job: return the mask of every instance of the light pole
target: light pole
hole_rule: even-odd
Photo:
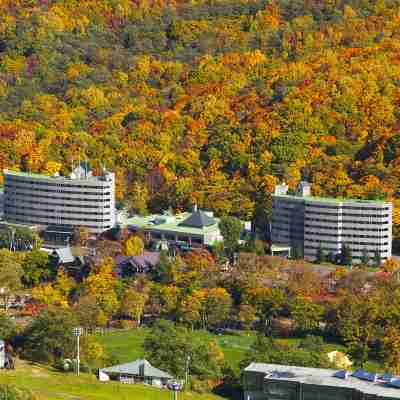
[[[189,367],[191,359],[191,357],[192,356],[188,355],[186,360],[185,377],[185,390],[187,390],[188,383],[189,371]]]
[[[80,327],[77,327],[73,328],[73,334],[77,339],[77,368],[76,370],[77,372],[78,377],[80,373],[80,337],[82,333],[82,328]]]

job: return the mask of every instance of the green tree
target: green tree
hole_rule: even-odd
[[[221,218],[219,224],[219,228],[222,235],[224,239],[224,245],[229,255],[232,259],[234,253],[237,247],[243,227],[241,221],[235,217],[228,216]]]
[[[195,334],[183,327],[175,327],[171,321],[159,320],[153,326],[144,343],[145,355],[150,362],[167,371],[177,378],[183,378],[185,375],[187,359],[190,355],[190,375],[199,379],[217,379],[222,376],[223,358],[215,343],[212,342],[206,343]]]
[[[77,303],[74,307],[74,313],[78,321],[80,326],[88,328],[93,328],[104,325],[101,320],[105,317],[101,307],[98,304],[95,297],[86,295],[80,297]]]
[[[361,264],[364,266],[368,266],[370,261],[369,253],[366,247],[365,246],[362,250],[361,260]]]
[[[319,245],[316,256],[316,259],[317,263],[324,263],[326,261],[326,257],[325,252],[322,245],[322,242],[320,242]]]
[[[293,319],[298,330],[303,333],[311,332],[316,330],[319,328],[319,324],[322,318],[323,311],[324,311],[323,307],[302,296],[298,296],[290,305],[290,312]]]
[[[5,249],[0,249],[0,296],[2,299],[5,311],[8,312],[9,303],[12,296],[22,287],[21,280],[23,271],[22,268],[19,255],[10,251]]]
[[[299,344],[299,348],[301,348],[311,352],[321,353],[325,353],[326,345],[322,337],[320,336],[311,335],[307,335]]]
[[[254,324],[257,319],[256,311],[255,307],[252,306],[248,304],[241,304],[239,309],[238,318],[241,324],[244,329],[249,330],[253,327]]]
[[[54,269],[50,266],[49,257],[47,253],[39,250],[34,250],[27,253],[23,260],[22,265],[23,270],[22,281],[25,286],[32,287],[49,280],[55,277],[56,273]]]
[[[400,373],[400,336],[397,327],[393,326],[394,327],[386,327],[385,333],[381,339],[381,352],[382,358],[385,362],[385,369],[396,375]]]
[[[319,368],[325,368],[330,367],[326,354],[300,347],[279,344],[270,337],[259,335],[246,354],[240,364],[242,368],[246,366],[251,362],[270,363],[275,364],[290,365]]]
[[[33,320],[23,333],[23,356],[34,361],[52,363],[57,359],[66,358],[72,358],[74,354],[75,344],[75,340],[72,334],[73,327],[77,326],[77,319],[72,313],[64,309],[56,308],[52,308],[44,311],[37,316]]]
[[[370,294],[362,296],[358,294],[356,295],[348,295],[336,310],[336,315],[334,319],[333,324],[339,335],[344,341],[347,347],[348,352],[355,364],[362,367],[368,357],[368,353],[373,340],[379,336],[379,326],[378,322],[384,313],[382,307],[381,301],[370,293]]]
[[[377,248],[374,252],[373,261],[373,265],[378,268],[379,267],[381,266],[382,262],[382,260],[380,252]]]
[[[35,396],[31,393],[28,391],[15,387],[11,385],[1,385],[0,388],[0,400],[37,400],[36,396]]]
[[[223,288],[213,288],[208,291],[206,298],[204,302],[204,306],[206,318],[206,325],[217,325],[224,322],[228,317],[231,309],[232,301],[230,294]]]
[[[351,266],[352,264],[352,253],[351,249],[347,244],[343,244],[341,252],[341,264],[347,266]]]
[[[295,260],[299,260],[304,258],[304,254],[303,247],[302,245],[298,243],[294,243],[291,250],[291,258]]]
[[[12,338],[16,333],[16,326],[14,320],[13,320],[8,316],[4,313],[0,313],[0,338],[7,341],[8,340],[12,339]]]

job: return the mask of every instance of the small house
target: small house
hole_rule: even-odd
[[[138,383],[146,384],[159,387],[166,387],[169,381],[173,380],[173,377],[168,373],[154,367],[145,359],[138,359],[136,361],[101,369],[99,371],[99,380],[103,382],[111,380],[121,381],[120,382],[133,384]]]
[[[160,260],[160,253],[154,252],[144,251],[141,255],[135,256],[119,256],[115,258],[116,269],[116,273],[120,276],[126,276],[133,275],[137,273],[147,273],[153,270],[158,264]]]

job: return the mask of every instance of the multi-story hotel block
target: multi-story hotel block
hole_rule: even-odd
[[[273,195],[271,234],[272,242],[293,247],[301,247],[305,258],[311,260],[315,259],[319,248],[322,247],[325,253],[335,256],[341,253],[343,245],[347,245],[351,249],[354,263],[359,263],[363,254],[367,252],[371,259],[378,251],[382,262],[391,257],[392,243],[392,204],[388,202],[351,199],[340,199],[312,197],[310,185],[306,182],[301,182],[296,195],[287,195],[288,188],[285,184],[277,186]]]
[[[91,233],[100,233],[111,228],[115,225],[115,178],[113,173],[104,170],[101,176],[94,176],[84,168],[79,166],[67,177],[42,175],[4,170],[4,218],[7,222],[30,225],[39,225],[46,226],[50,225],[79,226],[86,227]]]

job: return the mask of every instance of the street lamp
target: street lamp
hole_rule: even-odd
[[[77,338],[77,368],[76,370],[77,372],[78,377],[80,373],[80,337],[82,333],[82,328],[80,327],[74,327],[72,330],[73,335]]]
[[[188,384],[189,371],[189,367],[191,359],[191,357],[192,356],[188,355],[186,360],[185,377],[185,390],[187,390]]]

